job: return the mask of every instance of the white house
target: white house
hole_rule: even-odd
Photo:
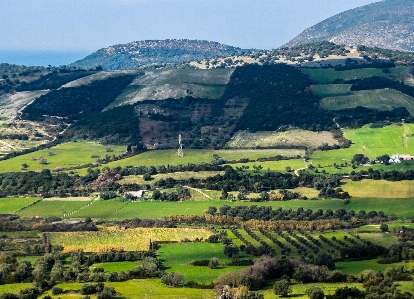
[[[389,163],[401,163],[401,161],[412,160],[414,160],[414,156],[413,156],[406,154],[393,154],[390,158]]]

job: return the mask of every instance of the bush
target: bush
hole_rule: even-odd
[[[324,299],[324,293],[322,289],[318,287],[312,286],[305,290],[305,294],[309,296],[309,299]]]
[[[63,289],[59,287],[53,287],[52,290],[52,294],[54,295],[58,295],[63,293]]]
[[[219,264],[219,262],[217,258],[215,257],[214,257],[210,259],[208,265],[208,266],[210,269],[214,269],[218,268]]]
[[[164,274],[161,278],[161,281],[164,285],[173,287],[177,287],[183,284],[184,280],[184,276],[182,274],[173,272],[172,272]]]
[[[284,297],[288,295],[288,294],[292,292],[292,289],[288,280],[283,279],[276,282],[273,287],[274,294],[283,296]]]

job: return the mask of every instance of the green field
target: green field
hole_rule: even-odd
[[[414,150],[414,138],[411,133],[414,132],[414,124],[404,124],[404,126],[391,125],[381,128],[372,129],[367,125],[358,129],[344,129],[343,132],[345,137],[353,142],[350,148],[328,151],[316,151],[311,155],[313,165],[316,166],[320,164],[324,166],[332,165],[334,163],[340,164],[346,162],[351,163],[352,157],[356,154],[363,154],[369,158],[374,159],[379,156],[386,154],[391,155],[395,153],[404,154],[412,154]],[[394,166],[398,169],[404,166],[402,164]],[[380,166],[378,165],[373,165],[373,168]],[[388,165],[384,169],[390,168]]]
[[[209,206],[215,206],[218,208],[224,205],[234,206],[245,205],[249,206],[253,205],[262,206],[270,206],[273,208],[281,207],[285,209],[296,209],[299,207],[314,209],[338,209],[343,205],[341,200],[293,200],[292,201],[274,202],[239,202],[217,201],[195,201],[173,202],[138,202],[129,204],[127,207],[111,215],[107,220],[121,220],[127,218],[132,218],[136,217],[141,218],[159,218],[168,215],[200,215],[201,217],[203,211],[207,211]]]
[[[190,163],[211,162],[213,159],[213,155],[216,154],[224,159],[228,161],[235,160],[239,160],[242,158],[247,158],[254,160],[261,158],[274,157],[278,155],[293,157],[299,155],[303,155],[304,151],[302,150],[291,150],[269,149],[239,150],[223,150],[193,149],[184,149],[184,157],[177,157],[177,150],[158,150],[148,151],[138,155],[103,165],[100,167],[102,168],[106,166],[112,168],[118,166],[157,166],[162,165],[167,166],[168,164],[173,165],[186,164]],[[76,171],[82,175],[86,174],[86,169]]]
[[[8,284],[0,285],[0,294],[8,293],[19,294],[20,290],[22,290],[28,288],[30,288],[34,285],[31,283],[18,283],[14,284]]]
[[[408,269],[412,269],[414,265],[412,262],[407,262],[387,264],[377,264],[378,259],[372,259],[374,260],[355,261],[343,262],[339,262],[335,263],[336,269],[341,271],[342,273],[347,274],[357,275],[366,270],[374,270],[375,272],[380,271],[384,271],[388,268],[396,268],[400,265],[405,265]]]
[[[377,211],[383,211],[385,215],[389,215],[394,214],[398,220],[410,219],[414,218],[414,202],[413,198],[409,199],[405,198],[395,198],[391,199],[387,198],[351,198],[350,203],[345,206],[346,211],[352,210],[356,211],[365,210],[368,214],[368,212],[373,210]]]
[[[0,161],[0,172],[6,172],[21,171],[21,165],[25,163],[29,166],[26,170],[34,171],[44,169],[53,169],[61,167],[66,168],[95,162],[97,159],[90,156],[95,154],[102,158],[107,154],[111,156],[121,154],[125,152],[126,148],[125,146],[106,146],[93,142],[69,142],[67,143],[60,144],[49,149],[39,151],[15,157],[11,159]],[[38,159],[41,155],[47,160],[48,164],[40,164]],[[114,151],[110,152],[106,152],[106,147],[109,147]],[[53,153],[53,155],[49,155],[49,151]]]
[[[270,206],[273,208],[281,207],[285,209],[296,209],[299,207],[314,209],[339,209],[343,204],[342,200],[299,200],[268,202],[247,202],[249,201],[234,202],[214,200],[210,201],[193,201],[171,202],[150,201],[140,202],[119,202],[112,200],[106,201],[96,201],[91,205],[84,207],[87,203],[83,201],[42,201],[30,207],[19,212],[18,214],[23,217],[33,217],[37,216],[46,217],[62,217],[64,210],[65,212],[79,210],[68,217],[77,218],[83,218],[90,217],[96,219],[104,218],[107,220],[117,220],[137,218],[159,218],[169,215],[202,215],[202,211],[207,211],[209,206],[215,206],[218,208],[224,205],[234,206],[245,205]]]
[[[140,263],[136,261],[124,261],[120,262],[113,262],[97,263],[93,264],[90,268],[103,268],[105,272],[105,273],[118,272],[118,273],[122,271],[126,272],[133,269],[137,267]]]
[[[2,214],[13,213],[14,213],[27,206],[39,200],[39,198],[35,198],[29,197],[28,198],[24,197],[9,197],[7,198],[0,198],[0,210]]]
[[[24,217],[34,217],[38,216],[45,217],[63,217],[63,213],[65,212],[68,214],[73,211],[77,210],[87,205],[89,202],[81,201],[73,201],[75,200],[67,201],[51,201],[43,200],[27,208],[17,212],[18,215]]]
[[[215,299],[214,292],[210,289],[205,290],[201,289],[185,288],[170,288],[163,285],[159,279],[135,279],[123,282],[106,282],[105,285],[114,287],[117,292],[121,294],[121,298],[136,299],[140,298],[159,299],[167,298],[194,299]],[[77,299],[85,297],[78,292],[84,283],[63,283],[56,286],[63,288],[64,293],[59,295],[59,298],[64,299]],[[53,297],[51,290],[42,295],[49,295]],[[97,297],[91,296],[92,299]],[[18,285],[16,284],[11,286]]]
[[[354,91],[348,95],[329,96],[322,99],[320,103],[322,108],[326,110],[338,110],[350,108],[355,108],[358,106],[363,106],[369,108],[381,110],[391,110],[400,107],[404,107],[414,116],[414,98],[411,97],[396,90],[390,89],[378,89],[376,90],[372,90]]]
[[[331,83],[336,79],[350,80],[358,78],[362,78],[372,76],[380,76],[387,77],[386,73],[383,73],[381,69],[371,68],[357,69],[342,71],[337,71],[333,69],[325,69],[317,68],[319,69],[303,68],[299,68],[302,72],[310,76],[311,79],[321,84],[327,84]]]
[[[311,88],[312,92],[317,94],[323,97],[337,96],[342,95],[348,95],[352,94],[350,91],[352,84],[321,84],[317,85],[311,85]]]
[[[167,272],[175,272],[182,273],[185,277],[185,282],[192,281],[202,284],[209,284],[220,275],[226,272],[242,269],[245,267],[235,266],[225,266],[222,264],[231,262],[231,259],[223,254],[224,245],[220,243],[212,243],[200,242],[198,243],[161,244],[161,248],[157,252],[159,258],[163,261],[163,265],[167,268]],[[195,260],[207,260],[214,257],[218,258],[220,265],[218,269],[211,269],[206,266],[191,266],[190,263]],[[240,259],[253,258],[241,252]]]
[[[414,199],[414,185],[409,181],[397,181],[397,182],[381,180],[370,180],[356,181],[346,180],[344,185],[342,187],[343,190],[348,192],[353,197],[364,197],[387,198],[389,199],[394,198],[408,198]]]

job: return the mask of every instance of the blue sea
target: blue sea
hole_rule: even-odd
[[[6,63],[19,65],[32,66],[49,66],[47,65],[56,66],[67,65],[83,58],[92,53],[90,52],[70,52],[48,51],[20,51],[0,50],[0,63]]]

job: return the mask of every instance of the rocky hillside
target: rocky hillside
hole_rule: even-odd
[[[70,65],[73,66],[87,68],[91,68],[100,67],[111,70],[138,68],[138,67],[181,63],[210,58],[227,56],[243,52],[240,48],[224,45],[216,42],[193,40],[183,39],[179,40],[173,39],[167,40],[149,40],[132,42],[127,44],[120,44],[101,49],[84,58]]]
[[[363,45],[371,47],[379,47],[389,49],[409,51],[414,51],[414,37],[412,33],[414,32],[414,1],[410,0],[386,0],[346,11],[325,20],[307,29],[285,45],[290,46],[324,40],[346,45]]]

